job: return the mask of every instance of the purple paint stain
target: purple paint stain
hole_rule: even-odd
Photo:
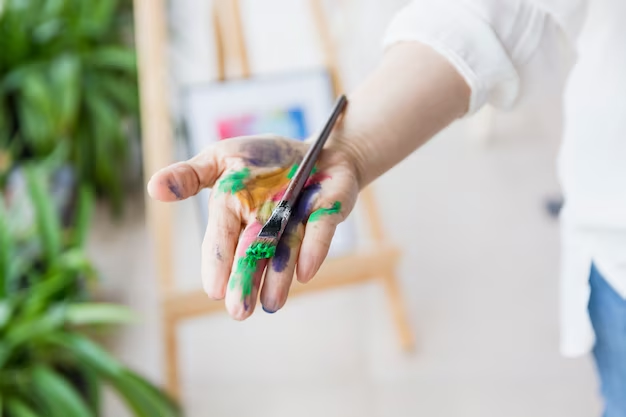
[[[290,220],[296,222],[305,222],[310,214],[312,208],[313,202],[315,196],[321,189],[321,183],[313,183],[306,187],[302,192],[297,202],[293,212]]]
[[[294,150],[288,147],[277,146],[274,141],[261,141],[255,141],[242,145],[242,151],[247,155],[245,158],[248,164],[259,167],[278,166],[283,164],[287,161],[293,159],[294,154]]]
[[[274,271],[279,272],[283,272],[285,269],[289,260],[291,250],[289,246],[285,241],[281,239],[277,245],[275,253],[272,259],[272,267]]]
[[[168,188],[173,195],[179,200],[183,197],[182,196],[179,186],[174,182],[170,179],[168,179]]]
[[[310,214],[315,196],[321,189],[321,184],[317,183],[313,183],[306,187],[303,191],[293,211],[289,222],[286,228],[285,233],[287,234],[291,232],[297,227],[298,223],[304,223]],[[277,245],[275,254],[271,262],[273,270],[277,272],[282,272],[285,270],[291,254],[291,249],[285,240],[281,239]]]

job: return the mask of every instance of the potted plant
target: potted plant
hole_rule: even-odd
[[[89,187],[80,187],[72,228],[63,228],[46,188],[45,176],[36,167],[26,167],[25,172],[32,221],[13,222],[15,210],[29,212],[14,194],[10,205],[0,196],[0,416],[17,417],[97,417],[100,413],[100,387],[105,384],[113,388],[124,401],[134,416],[177,416],[181,414],[176,406],[164,393],[140,376],[121,364],[96,343],[91,336],[104,325],[124,323],[132,317],[128,310],[118,305],[90,302],[88,288],[96,273],[83,249],[93,202]]]
[[[97,194],[107,197],[115,209],[120,209],[123,195],[123,181],[128,170],[128,156],[132,149],[133,128],[138,110],[135,52],[130,46],[132,21],[130,0],[1,0],[0,5],[0,116],[0,188],[4,188],[10,172],[24,161],[47,159],[52,155],[64,165],[71,167],[75,177],[91,185]]]

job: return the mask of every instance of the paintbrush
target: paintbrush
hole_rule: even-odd
[[[331,131],[347,105],[347,98],[343,94],[338,100],[326,124],[318,137],[308,150],[298,168],[292,178],[282,198],[272,212],[271,216],[265,224],[248,250],[246,254],[255,256],[258,259],[265,258],[269,258],[274,255],[276,246],[280,240],[289,221],[293,209],[317,161],[325,143],[330,135]]]

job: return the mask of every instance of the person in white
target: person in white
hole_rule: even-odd
[[[319,165],[341,178],[324,180],[310,211],[330,205],[336,199],[343,203],[342,213],[298,228],[301,249],[281,274],[267,272],[260,298],[265,310],[275,311],[284,305],[294,272],[302,283],[311,279],[325,258],[335,227],[351,210],[359,190],[399,162],[456,118],[470,116],[488,102],[497,107],[513,107],[542,73],[530,70],[544,57],[566,46],[577,58],[569,76],[564,99],[564,135],[558,168],[566,203],[562,212],[562,354],[572,357],[593,351],[601,381],[606,417],[626,416],[626,6],[625,0],[519,0],[415,0],[397,14],[385,38],[386,52],[378,68],[349,95],[350,105],[339,129],[329,141]],[[188,197],[204,187],[212,187],[241,151],[220,143],[187,162],[178,163],[156,173],[148,187],[152,196],[165,202]],[[235,318],[244,319],[253,312],[243,307],[227,285],[236,255],[226,256],[228,268],[221,267],[211,250],[205,250],[203,276],[205,290],[212,298],[226,298],[227,308]],[[234,231],[249,223],[235,202],[227,196],[211,201],[212,214],[235,212]],[[208,230],[204,248],[221,247],[233,252],[239,233],[221,233]],[[265,139],[277,149],[292,146],[283,139]],[[584,31],[586,25],[596,22],[596,31]],[[177,195],[172,194],[172,184],[177,185]]]

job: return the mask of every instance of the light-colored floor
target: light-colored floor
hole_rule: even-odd
[[[542,200],[557,190],[553,170],[555,141],[534,136],[530,127],[526,141],[510,137],[479,146],[463,139],[467,126],[458,124],[382,178],[375,186],[388,233],[405,250],[399,274],[419,348],[409,356],[399,349],[382,286],[373,284],[291,299],[284,310],[272,316],[260,312],[242,324],[221,314],[188,322],[180,330],[183,401],[189,416],[360,416],[377,416],[584,417],[600,415],[595,376],[590,359],[566,360],[558,355],[557,290],[558,254],[558,225],[544,214]],[[121,225],[112,226],[100,215],[91,247],[103,272],[104,297],[129,304],[140,312],[144,321],[119,333],[114,345],[117,353],[138,369],[157,379],[161,377],[159,332],[154,260],[150,253],[151,244],[138,199]],[[199,237],[187,229],[175,244],[180,258],[196,260]],[[187,286],[198,282],[197,266],[180,262],[178,268]],[[108,415],[117,417],[123,415],[112,401]],[[179,220],[194,217],[180,214]]]

